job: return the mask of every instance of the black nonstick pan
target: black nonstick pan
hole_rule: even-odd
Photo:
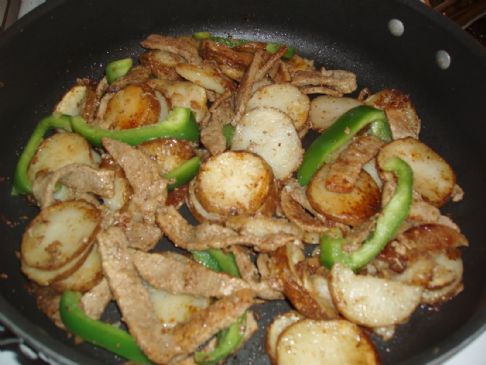
[[[33,298],[25,289],[26,281],[20,272],[17,253],[23,228],[38,210],[22,198],[10,196],[11,179],[19,152],[39,119],[50,112],[53,105],[78,77],[101,78],[104,65],[111,60],[140,54],[139,42],[151,33],[186,34],[202,31],[251,39],[279,42],[295,46],[301,54],[331,69],[340,68],[356,72],[360,88],[367,87],[374,91],[384,88],[397,88],[409,94],[422,120],[421,138],[450,162],[465,193],[464,201],[446,206],[446,211],[461,227],[471,246],[463,251],[465,291],[438,309],[420,308],[406,325],[400,326],[393,340],[386,342],[373,338],[384,364],[408,364],[439,363],[463,347],[486,328],[486,51],[452,22],[415,0],[393,0],[342,1],[304,0],[290,2],[274,0],[258,1],[189,0],[99,1],[51,0],[22,19],[0,36],[0,321],[33,348],[58,363],[98,364],[123,362],[109,353],[86,344],[76,345],[37,309]],[[269,364],[263,345],[264,327],[274,315],[288,309],[287,303],[281,302],[256,307],[262,323],[261,330],[228,364]]]

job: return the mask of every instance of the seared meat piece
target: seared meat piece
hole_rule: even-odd
[[[292,78],[292,84],[301,87],[316,86],[329,88],[341,94],[346,94],[355,91],[357,87],[356,79],[356,75],[350,72],[342,70],[326,70],[323,68],[319,71],[308,71],[300,70],[293,73]]]
[[[198,43],[193,43],[189,38],[175,37],[165,36],[154,34],[150,34],[145,40],[141,42],[141,45],[146,48],[152,49],[156,49],[170,52],[178,55],[183,57],[187,62],[195,64],[201,64],[201,59],[198,53],[198,50],[196,44]]]
[[[385,143],[376,137],[368,135],[358,137],[347,146],[345,150],[341,152],[336,160],[330,164],[330,170],[325,182],[326,188],[330,191],[341,193],[346,193],[351,192],[362,168],[367,162],[374,158],[384,144]]]
[[[88,292],[84,293],[81,299],[81,306],[86,314],[90,317],[94,319],[98,319],[100,318],[109,302],[111,301],[112,297],[111,291],[107,279],[102,279],[99,283],[90,290]]]

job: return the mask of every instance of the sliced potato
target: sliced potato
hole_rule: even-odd
[[[382,169],[387,160],[395,155],[409,164],[413,171],[414,175],[414,189],[428,202],[439,207],[443,205],[450,197],[453,191],[456,181],[456,176],[450,165],[440,156],[428,146],[412,137],[396,140],[383,147],[377,158],[378,165]]]
[[[52,285],[58,291],[70,290],[84,292],[88,291],[98,283],[103,277],[101,262],[101,258],[96,245],[93,245],[89,254],[80,267],[66,278],[54,282]]]
[[[309,111],[310,102],[309,97],[300,91],[298,87],[285,83],[283,84],[273,84],[259,88],[253,95],[248,102],[247,106],[247,110],[262,107],[273,107],[288,115],[292,120],[297,131],[299,131],[305,127]]]
[[[315,320],[306,319],[296,322],[287,327],[279,337],[277,345],[277,363],[280,365],[312,364],[333,365],[366,365],[379,364],[378,356],[371,342],[358,326],[345,320],[317,321]]]
[[[327,129],[331,125],[343,114],[354,107],[361,105],[362,103],[356,99],[345,97],[338,97],[325,95],[321,95],[312,100],[310,104],[309,117],[311,128],[320,131]]]
[[[185,62],[185,59],[181,56],[167,51],[161,50],[149,50],[140,56],[140,62],[143,66],[148,67],[155,76],[160,79],[175,80],[180,79],[174,68],[177,64]]]
[[[276,178],[280,180],[290,177],[293,172],[297,170],[302,160],[304,151],[299,137],[296,131],[292,121],[285,113],[273,108],[255,108],[244,115],[237,126],[233,137],[231,150],[247,150],[255,153],[261,156],[271,167]]]
[[[183,294],[172,294],[161,289],[157,289],[149,285],[146,285],[157,316],[166,328],[171,328],[178,324],[187,321],[196,312],[209,306],[210,302],[210,298],[199,297]]]
[[[201,167],[196,179],[195,192],[198,200],[206,211],[223,215],[223,216],[245,214],[252,215],[259,210],[273,191],[274,180],[271,169],[262,158],[252,153],[241,151],[237,152],[228,151],[221,154],[211,157]]]
[[[81,115],[87,96],[87,86],[83,85],[75,85],[66,93],[55,107],[54,112],[63,114],[73,116]]]
[[[136,147],[151,158],[150,159],[156,162],[159,169],[159,173],[163,175],[179,166],[186,161],[194,157],[195,153],[193,147],[188,141],[165,138],[161,138],[141,143]]]
[[[344,317],[357,324],[369,327],[381,327],[388,326],[405,322],[419,304],[423,290],[422,287],[409,285],[384,279],[368,276],[355,275],[352,270],[340,264],[335,264],[331,271],[329,282],[329,288],[334,302],[338,310]]]
[[[76,271],[84,262],[88,256],[91,251],[91,247],[89,247],[76,257],[62,266],[58,268],[50,270],[45,270],[32,267],[28,265],[21,259],[21,269],[24,274],[30,279],[40,285],[44,286],[49,285],[56,281],[63,279],[67,277]]]
[[[84,138],[77,134],[73,133],[56,133],[43,141],[32,159],[28,169],[28,177],[32,182],[40,171],[51,172],[69,164],[74,163],[84,164],[95,167],[89,144]]]
[[[117,211],[122,209],[129,201],[131,196],[132,196],[133,190],[131,186],[126,178],[121,176],[115,176],[114,185],[114,192],[113,196],[109,198],[103,197],[103,205],[112,211]]]
[[[328,164],[322,167],[314,176],[308,186],[306,193],[308,199],[313,209],[331,219],[335,221],[354,226],[364,223],[365,221],[379,211],[380,207],[381,195],[379,188],[369,174],[363,170],[360,173],[351,193],[338,193],[329,191],[325,186],[325,182],[329,173],[330,165]]]
[[[226,89],[231,88],[232,86],[231,82],[220,75],[216,70],[211,67],[207,65],[197,65],[184,63],[180,63],[175,68],[176,72],[182,77],[187,80],[206,89],[214,91],[220,94],[224,93]]]
[[[159,82],[152,82],[151,85],[155,87],[165,95],[170,101],[171,107],[183,107],[190,108],[194,113],[197,122],[200,122],[205,116],[208,111],[207,106],[207,97],[206,90],[200,86],[188,81],[184,81],[168,82],[157,80]]]
[[[187,206],[189,210],[196,220],[201,223],[206,222],[212,222],[223,223],[226,217],[222,216],[222,215],[206,211],[199,201],[195,193],[195,185],[196,181],[192,180],[189,185],[186,202]]]
[[[159,121],[161,107],[154,90],[148,86],[143,84],[130,84],[119,91],[108,101],[103,118],[109,129],[128,129],[156,123]]]
[[[299,312],[293,311],[289,311],[274,318],[267,330],[266,337],[266,350],[273,364],[277,365],[277,344],[279,337],[284,330],[292,324],[304,318]]]
[[[47,270],[51,270],[61,267],[85,250],[93,241],[101,220],[100,213],[96,207],[89,203],[80,200],[62,202],[52,205],[42,210],[38,216],[30,223],[23,236],[21,246],[21,260],[31,267]]]

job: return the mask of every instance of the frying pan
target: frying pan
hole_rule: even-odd
[[[38,120],[50,112],[52,107],[77,77],[101,78],[104,65],[110,60],[140,54],[139,42],[151,33],[188,34],[201,30],[244,38],[279,42],[296,46],[300,53],[331,69],[340,67],[358,74],[359,86],[377,91],[383,88],[398,88],[410,95],[422,120],[421,138],[451,163],[466,194],[462,203],[446,205],[445,210],[461,227],[471,245],[463,251],[465,291],[438,310],[420,308],[406,325],[400,326],[393,340],[385,343],[373,337],[384,364],[406,364],[439,363],[460,349],[486,328],[486,142],[486,53],[474,40],[448,20],[414,0],[350,1],[301,0],[292,2],[250,0],[246,1],[198,0],[94,1],[52,0],[19,21],[0,37],[0,195],[0,268],[1,276],[0,321],[34,348],[59,363],[99,364],[120,362],[113,355],[87,344],[75,345],[36,308],[34,300],[25,289],[26,279],[21,275],[16,254],[24,227],[38,210],[23,199],[10,196],[11,180],[18,154]],[[228,364],[269,364],[263,345],[264,330],[263,329],[234,357],[228,360]],[[264,328],[276,313],[289,309],[285,301],[255,307]]]

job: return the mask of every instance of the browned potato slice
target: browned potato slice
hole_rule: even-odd
[[[377,159],[379,167],[382,168],[383,164],[390,158],[394,156],[398,156],[409,164],[413,171],[414,175],[414,188],[425,200],[434,205],[439,207],[445,203],[451,195],[455,186],[456,178],[455,174],[450,165],[440,156],[428,146],[414,138],[410,137],[394,141],[385,146],[378,155]]]
[[[91,250],[88,256],[77,270],[65,278],[54,282],[52,285],[55,289],[60,291],[69,290],[84,292],[89,290],[93,287],[101,280],[103,276],[101,262],[101,258],[95,244],[91,249]]]
[[[197,65],[182,63],[175,67],[176,72],[182,77],[187,80],[206,89],[214,91],[221,94],[224,93],[226,89],[232,86],[230,81],[222,77],[216,70],[211,67],[207,65]]]
[[[74,133],[56,133],[42,142],[31,162],[28,169],[28,177],[32,182],[39,171],[51,172],[69,164],[74,163],[86,164],[91,166],[95,166],[92,156],[89,144],[84,138]]]
[[[161,107],[154,90],[148,86],[143,84],[131,84],[117,92],[108,102],[103,118],[109,129],[128,129],[155,123],[159,121]]]
[[[184,294],[172,294],[161,289],[157,289],[151,286],[146,285],[157,316],[160,320],[165,328],[171,328],[178,324],[187,321],[196,312],[209,306],[210,302],[209,298],[200,297]]]
[[[151,158],[150,159],[156,162],[159,168],[159,173],[162,175],[174,169],[194,156],[194,149],[188,141],[173,139],[155,139],[155,140],[144,142],[136,147]]]
[[[308,186],[306,193],[308,199],[313,209],[331,219],[335,221],[354,226],[363,223],[369,218],[379,211],[380,207],[381,194],[379,189],[371,176],[363,170],[361,171],[353,189],[350,193],[338,193],[329,191],[325,186],[325,182],[329,171],[329,165],[324,165],[314,176]]]
[[[312,364],[339,365],[344,365],[379,364],[378,356],[371,342],[358,326],[345,320],[317,321],[315,320],[305,319],[291,324],[279,337],[277,345],[277,363],[280,365]]]
[[[262,107],[273,107],[288,115],[292,120],[297,131],[298,131],[304,128],[308,117],[310,101],[308,96],[303,93],[295,86],[286,83],[284,84],[274,84],[261,87],[256,91],[248,102],[247,106],[247,110]]]
[[[206,90],[200,86],[188,81],[177,81],[179,82],[165,83],[159,83],[158,89],[170,100],[172,107],[183,107],[190,108],[195,115],[196,121],[199,122],[204,118],[208,110],[207,107],[207,97]]]
[[[54,112],[63,114],[73,116],[81,115],[87,96],[87,87],[84,85],[75,85],[67,92],[55,107]]]
[[[185,59],[181,56],[167,51],[159,50],[151,50],[146,52],[140,56],[140,63],[144,66],[148,67],[155,76],[160,79],[175,80],[180,79],[174,68],[177,64],[185,62]]]
[[[92,243],[100,223],[100,214],[97,208],[90,204],[84,201],[68,201],[55,204],[43,209],[40,213],[29,225],[24,233],[21,245],[21,259],[29,266],[46,270],[51,270],[61,267],[85,250]]]
[[[63,266],[55,269],[49,270],[45,270],[32,267],[28,265],[21,259],[21,269],[24,274],[30,279],[40,285],[46,286],[56,281],[63,279],[67,277],[76,271],[84,262],[91,251],[90,247],[89,247],[79,255],[72,260],[68,262]]]
[[[214,213],[210,213],[206,211],[197,198],[195,191],[195,185],[196,181],[192,180],[189,185],[186,202],[187,206],[189,210],[196,220],[200,222],[200,223],[205,222],[214,222],[223,223],[226,217],[219,214]]]
[[[334,302],[338,310],[344,317],[357,324],[369,327],[382,327],[402,323],[406,321],[420,303],[423,287],[408,285],[402,283],[374,277],[368,276],[355,275],[352,270],[340,264],[335,264],[331,271],[329,282],[329,288]]]
[[[362,104],[362,103],[355,99],[346,97],[337,97],[325,95],[321,95],[312,100],[310,104],[309,119],[311,123],[311,128],[321,131],[326,129],[331,125],[343,114],[352,108]]]
[[[300,140],[292,121],[285,113],[273,108],[255,108],[245,114],[237,125],[233,139],[231,149],[234,150],[248,150],[259,155],[268,162],[271,167],[276,178],[280,180],[290,177],[293,172],[298,168],[302,160],[304,151]]]
[[[196,197],[206,211],[223,215],[255,214],[266,201],[269,195],[272,194],[274,181],[271,169],[263,159],[253,153],[241,151],[237,152],[229,151],[209,158],[202,166],[197,176],[195,189]]]
[[[266,339],[266,350],[273,364],[277,365],[277,344],[279,337],[284,330],[292,324],[304,318],[299,312],[291,311],[280,315],[275,318],[270,325],[267,330]]]

